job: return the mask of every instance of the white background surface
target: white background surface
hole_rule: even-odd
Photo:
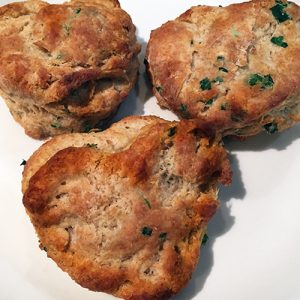
[[[202,251],[199,265],[189,285],[174,299],[221,300],[300,300],[300,200],[299,196],[300,166],[300,124],[282,133],[271,136],[264,134],[250,139],[244,142],[226,141],[226,146],[231,153],[234,175],[233,185],[228,188],[221,188],[220,195],[222,206],[210,224],[208,231],[210,239]],[[27,159],[41,143],[33,140],[24,135],[22,128],[14,122],[3,102],[0,101],[0,241],[0,300],[17,300],[21,299],[40,300],[86,300],[99,299],[108,300],[114,298],[105,294],[89,292],[76,284],[51,261],[38,247],[38,240],[22,206],[21,181],[21,174],[23,167],[19,166],[23,158]],[[143,44],[143,51],[151,30],[159,26],[164,22],[177,16],[194,4],[226,5],[230,1],[134,0],[121,0],[122,7],[128,11],[137,27],[139,39]],[[171,113],[160,110],[144,82],[142,65],[140,84],[121,108],[117,118],[131,114],[156,114],[170,119],[174,118]],[[11,1],[0,1],[1,5]]]

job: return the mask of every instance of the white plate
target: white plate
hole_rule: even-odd
[[[220,194],[222,207],[209,225],[208,233],[210,238],[208,244],[202,248],[200,263],[190,283],[175,299],[218,300],[300,300],[300,202],[298,190],[300,167],[300,124],[281,134],[271,136],[261,135],[242,142],[226,142],[226,146],[230,150],[234,173],[234,184],[229,188],[222,188]],[[0,100],[0,208],[0,300],[72,300],[113,299],[113,297],[100,293],[94,293],[80,287],[58,268],[53,261],[47,258],[45,252],[39,251],[37,238],[22,205],[21,185],[22,159],[27,159],[41,143],[33,140],[24,135],[22,128],[14,122],[3,102]],[[227,5],[230,1],[162,0],[143,1],[139,0],[121,0],[122,7],[128,11],[137,27],[139,39],[143,44],[143,52],[151,30],[159,26],[164,22],[177,16],[193,5],[201,4],[214,5]],[[159,108],[141,76],[139,89],[132,92],[130,97],[122,107],[117,117],[132,114],[154,114],[170,119],[175,118],[172,114]],[[0,1],[1,6],[11,1]],[[144,70],[142,65],[141,74]]]

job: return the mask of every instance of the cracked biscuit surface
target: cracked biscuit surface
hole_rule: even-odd
[[[138,64],[137,56],[140,51],[140,45],[136,42],[135,28],[129,15],[121,9],[117,0],[96,0],[78,1],[74,0],[63,4],[50,4],[37,0],[33,0],[25,2],[8,4],[0,8],[0,94],[4,99],[16,121],[22,125],[29,136],[40,139],[63,133],[88,131],[116,111],[120,103],[129,93],[137,80]]]
[[[153,85],[153,90],[160,105],[173,111],[183,118],[199,118],[222,130],[224,135],[234,135],[244,137],[254,135],[263,130],[273,133],[290,127],[300,120],[300,78],[299,74],[300,36],[300,8],[292,2],[275,0],[255,0],[248,2],[222,7],[196,6],[192,8],[173,21],[168,22],[152,32],[147,51],[146,61]]]
[[[229,184],[231,180],[231,172],[227,155],[218,136],[213,136],[207,126],[195,121],[169,122],[156,117],[129,117],[115,124],[106,131],[99,133],[61,135],[54,138],[42,146],[27,162],[23,175],[23,202],[39,237],[42,249],[47,250],[47,255],[51,258],[79,284],[91,290],[106,292],[125,299],[167,299],[180,290],[190,278],[198,260],[202,238],[205,233],[207,224],[219,205],[217,198],[218,183]]]

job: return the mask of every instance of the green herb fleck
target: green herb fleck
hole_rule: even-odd
[[[236,38],[240,36],[240,34],[237,30],[235,26],[234,25],[231,29],[231,32],[232,36]]]
[[[190,42],[190,45],[194,45],[194,41],[192,39]]]
[[[163,242],[165,242],[167,237],[167,233],[165,232],[161,233],[160,232],[159,239]]]
[[[188,110],[188,106],[185,104],[181,104],[179,108],[179,112],[180,111],[183,118],[190,118],[190,115]]]
[[[161,86],[158,86],[156,87],[155,88],[158,93],[160,93],[164,90],[163,89]]]
[[[93,128],[93,127],[90,123],[86,122],[87,123],[84,123],[83,127],[83,131],[86,133],[90,132]]]
[[[268,88],[272,88],[274,84],[273,78],[272,78],[270,74],[266,75],[254,74],[250,74],[250,76],[248,80],[248,84],[251,86],[253,86],[259,84],[260,84],[262,88],[266,89]]]
[[[213,103],[215,99],[213,98],[211,99],[210,99],[207,101],[205,103],[206,106],[211,106]]]
[[[67,36],[71,33],[70,32],[71,27],[69,25],[65,24],[63,24],[63,28],[65,32],[65,33]]]
[[[271,42],[276,45],[281,47],[286,48],[288,47],[288,45],[285,41],[284,43],[284,38],[283,36],[279,36],[277,37],[273,37],[271,38]]]
[[[180,105],[180,110],[183,112],[187,112],[188,110],[188,109],[187,105],[183,104]]]
[[[277,4],[270,9],[272,13],[276,20],[280,23],[284,22],[288,20],[291,20],[291,18],[287,12],[286,13],[285,9],[287,6],[287,4],[283,4],[283,2],[281,1],[276,1]]]
[[[225,111],[226,109],[226,103],[222,103],[220,107],[221,110]]]
[[[78,8],[74,10],[75,14],[80,14],[81,10],[81,8]]]
[[[217,60],[220,61],[224,61],[225,59],[225,57],[220,55],[221,56],[217,56]]]
[[[21,166],[25,166],[27,162],[27,161],[23,159],[20,165]]]
[[[273,134],[277,132],[278,130],[278,125],[276,123],[272,122],[273,123],[269,123],[263,126],[266,131],[270,134]]]
[[[63,58],[63,55],[62,54],[58,54],[56,58],[57,59],[59,60]]]
[[[152,207],[150,202],[147,198],[143,197],[143,200],[146,205],[146,207],[147,205],[150,210]]]
[[[209,236],[205,233],[202,239],[202,245],[205,246],[209,239]]]
[[[204,79],[200,81],[200,86],[202,90],[211,90],[212,88],[211,82],[207,76],[205,79],[204,77]]]
[[[171,127],[168,132],[168,136],[171,137],[175,135],[177,130],[177,127],[175,126],[173,127]]]
[[[45,247],[43,247],[43,250],[46,252],[49,250]]]
[[[211,82],[216,83],[220,83],[224,82],[223,78],[219,76],[218,76]]]
[[[98,145],[93,143],[92,144],[88,143],[87,142],[86,146],[92,148],[97,148]]]
[[[61,124],[59,123],[53,123],[52,122],[51,127],[58,129],[61,128]]]
[[[228,70],[227,69],[223,67],[219,67],[219,71],[221,71],[227,73],[228,73]]]
[[[141,230],[141,234],[145,236],[151,236],[153,231],[152,228],[147,227],[143,227]]]

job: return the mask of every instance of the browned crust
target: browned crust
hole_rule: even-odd
[[[16,120],[24,127],[29,135],[37,138],[73,130],[78,131],[83,131],[83,125],[79,121],[86,118],[100,120],[105,118],[115,111],[120,103],[129,93],[137,80],[138,64],[137,56],[140,51],[140,45],[136,42],[135,28],[129,15],[121,9],[118,1],[106,1],[96,0],[67,2],[61,5],[32,0],[26,2],[9,4],[0,8],[0,84],[1,94],[8,103]],[[46,124],[35,126],[29,121],[28,111],[37,107],[37,118],[44,118]],[[51,130],[50,126],[55,118],[59,119],[64,130]],[[51,117],[51,121],[46,118],[41,112],[47,112]],[[70,121],[61,121],[72,119],[74,124]]]
[[[31,172],[31,177],[26,176],[28,183],[24,182],[24,195],[23,202],[39,237],[42,248],[46,247],[48,255],[79,284],[95,291],[103,291],[125,299],[166,299],[180,290],[188,282],[197,263],[199,255],[201,240],[208,222],[215,212],[219,205],[216,195],[216,186],[219,181],[229,185],[231,178],[231,172],[226,152],[220,144],[219,137],[207,136],[203,125],[198,121],[169,122],[156,118],[131,117],[113,126],[112,132],[121,132],[120,128],[132,127],[130,140],[115,151],[103,146],[100,141],[105,140],[105,132],[96,134],[100,143],[99,147],[90,147],[86,145],[72,147],[71,141],[60,150],[55,144],[59,141],[68,140],[68,135],[46,144],[27,163],[25,173]],[[145,226],[152,229],[151,236],[141,234],[141,229]],[[134,122],[139,123],[139,129],[132,135]],[[40,167],[34,172],[29,170],[34,163]],[[161,237],[161,233],[166,233],[165,238]],[[52,148],[58,150],[50,154]],[[95,143],[95,135],[91,139]]]
[[[147,51],[148,70],[154,87],[153,91],[160,105],[173,111],[183,118],[200,118],[223,130],[225,134],[234,134],[245,136],[256,134],[262,130],[264,125],[276,121],[279,131],[289,127],[299,120],[300,79],[298,59],[300,51],[299,31],[300,9],[296,4],[289,2],[286,11],[293,19],[279,24],[272,14],[270,8],[276,4],[274,0],[254,1],[231,5],[227,7],[215,7],[201,6],[193,7],[173,21],[168,22],[152,32]],[[272,88],[262,89],[260,85],[250,86],[247,82],[251,74],[272,75],[274,83]],[[201,90],[200,81],[206,78],[213,80],[219,76],[224,80],[220,83],[212,83],[212,90]],[[271,43],[271,37],[284,36],[284,40],[289,44],[287,48],[280,47]],[[224,60],[217,60],[217,56],[223,56]],[[208,105],[204,104],[210,100],[214,102]],[[226,68],[228,73],[218,69]]]

